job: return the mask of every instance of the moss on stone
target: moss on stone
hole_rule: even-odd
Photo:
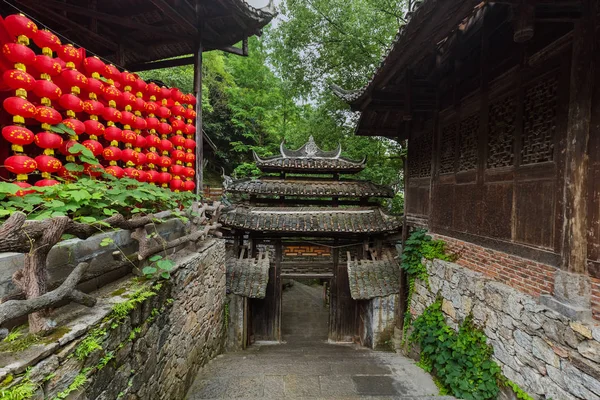
[[[43,334],[39,334],[23,333],[23,335],[14,340],[0,343],[0,352],[18,352],[23,351],[34,345],[51,343],[59,339],[72,330],[65,326],[63,327],[58,327]],[[28,329],[28,325],[24,325],[16,329],[21,332],[26,332]]]
[[[124,293],[126,292],[127,288],[123,287],[124,288],[121,288],[112,292],[111,295],[113,297],[120,296]]]

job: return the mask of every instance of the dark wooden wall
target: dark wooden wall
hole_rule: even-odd
[[[524,46],[512,41],[512,27],[499,20],[487,21],[481,31],[473,35],[462,49],[456,51],[454,64],[439,78],[438,109],[432,118],[410,132],[408,161],[407,214],[409,219],[423,221],[433,231],[497,248],[554,265],[558,264],[562,237],[564,152],[568,115],[570,64],[572,49],[568,36],[571,27],[567,25],[539,25],[533,40]],[[597,196],[589,198],[595,207],[596,242],[590,246],[596,258],[600,254],[598,216],[600,212]],[[591,163],[593,169],[600,169],[600,143],[596,143],[596,163]],[[597,176],[591,180],[597,195],[600,184]]]

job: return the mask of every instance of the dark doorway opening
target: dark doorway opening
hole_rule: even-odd
[[[287,280],[283,281],[282,302],[282,338],[285,342],[290,343],[322,342],[328,340],[329,326],[329,280],[323,279],[301,279]]]

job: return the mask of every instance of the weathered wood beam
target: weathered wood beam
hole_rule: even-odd
[[[53,0],[44,0],[43,4],[47,7],[59,10],[63,10],[69,13],[91,17],[97,20],[108,22],[109,24],[122,26],[132,29],[145,31],[147,33],[155,33],[160,36],[168,36],[181,40],[182,36],[188,35],[190,33],[175,33],[160,26],[155,26],[137,22],[130,18],[124,18],[117,15],[109,14],[93,10],[88,8]]]
[[[196,25],[193,20],[195,13],[190,10],[189,14],[185,15],[181,13],[167,2],[164,0],[149,0],[153,4],[168,17],[173,21],[182,25],[187,29],[194,33],[198,33],[199,31]],[[193,17],[189,19],[188,16]]]
[[[71,29],[76,32],[79,32],[95,43],[110,50],[115,51],[118,49],[118,44],[109,40],[105,37],[96,33],[61,14],[39,5],[41,4],[35,0],[20,0],[16,3],[20,4],[36,13],[42,13],[47,17],[51,18],[55,22]],[[88,49],[98,53],[98,49],[87,43]]]
[[[195,56],[188,56],[186,57],[178,58],[145,63],[133,64],[127,66],[129,70],[134,72],[141,71],[145,71],[166,68],[178,66],[189,65],[194,64]]]

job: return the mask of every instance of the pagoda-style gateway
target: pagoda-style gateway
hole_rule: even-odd
[[[365,160],[355,161],[341,157],[341,147],[334,151],[324,151],[318,148],[312,137],[298,150],[289,150],[282,143],[279,156],[262,158],[254,154],[256,165],[265,175],[257,179],[232,180],[226,177],[225,190],[236,198],[236,205],[223,214],[220,221],[231,230],[235,257],[228,263],[228,288],[237,301],[231,301],[234,336],[240,342],[234,345],[243,347],[255,340],[281,340],[281,303],[283,279],[322,279],[328,287],[330,309],[329,326],[329,339],[336,341],[348,341],[359,337],[363,345],[374,346],[383,341],[382,335],[392,329],[396,295],[399,291],[399,268],[394,247],[401,225],[400,219],[386,214],[372,198],[389,198],[394,195],[391,189],[365,181],[342,178],[343,174],[354,174],[365,168]]]

